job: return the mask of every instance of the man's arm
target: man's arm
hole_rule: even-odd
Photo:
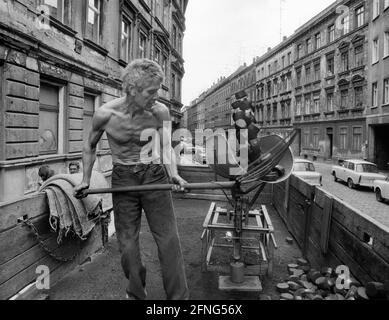
[[[74,191],[77,198],[83,198],[82,192],[89,188],[92,172],[93,166],[96,159],[96,155],[97,145],[103,134],[105,130],[105,126],[108,121],[110,117],[110,113],[106,112],[103,107],[97,110],[92,120],[92,127],[89,132],[88,137],[84,143],[83,150],[83,155],[82,159],[83,165],[83,178],[81,184],[75,187]]]
[[[158,118],[161,122],[162,126],[159,130],[162,146],[162,161],[165,166],[169,176],[173,183],[177,184],[181,187],[175,189],[175,191],[184,191],[184,187],[187,182],[179,176],[177,166],[176,156],[171,144],[171,133],[166,130],[163,126],[163,121],[171,121],[169,110],[166,106],[160,104],[156,107],[158,108],[156,112]]]

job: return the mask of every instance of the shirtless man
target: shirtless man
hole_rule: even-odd
[[[168,132],[163,127],[163,121],[171,121],[168,108],[164,105],[157,102],[158,94],[164,75],[160,66],[151,60],[142,59],[134,61],[128,65],[124,72],[123,85],[125,96],[112,101],[104,105],[95,112],[89,137],[85,143],[83,151],[83,179],[81,184],[75,188],[75,197],[83,198],[83,191],[89,188],[93,165],[96,158],[96,147],[104,132],[106,132],[111,150],[113,162],[112,183],[112,188],[167,183],[169,178],[175,184],[174,191],[183,191],[186,183],[178,174],[175,158]],[[161,265],[164,287],[168,300],[185,300],[189,298],[189,292],[186,279],[184,264],[172,201],[171,192],[161,191],[151,192],[121,193],[113,194],[113,201],[115,225],[120,251],[122,255],[121,261],[125,276],[128,280],[127,294],[130,299],[146,300],[146,269],[142,262],[139,246],[139,233],[141,225],[142,208],[144,210],[149,226],[158,247],[158,252]],[[149,140],[140,138],[145,129],[153,129],[160,134],[162,154],[156,147],[155,139]],[[148,160],[140,155],[152,153],[152,157]],[[169,139],[162,139],[164,133]],[[160,164],[166,159],[166,163]]]

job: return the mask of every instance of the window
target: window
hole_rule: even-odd
[[[328,57],[327,60],[327,70],[329,76],[334,75],[334,57],[332,56],[333,57]]]
[[[305,114],[308,115],[312,112],[310,112],[311,102],[311,98],[308,94],[306,97],[305,95]]]
[[[291,75],[290,72],[287,76],[286,83],[287,87],[286,85],[286,90],[289,91],[291,91]]]
[[[100,17],[101,9],[101,0],[88,0],[87,26],[86,27],[86,37],[95,42],[98,43],[100,42],[101,29],[100,26],[100,21],[101,15]]]
[[[284,117],[288,119],[289,119],[291,115],[290,116],[291,110],[291,103],[290,101],[286,101],[284,107],[285,107],[284,112],[285,110]]]
[[[297,48],[297,51],[298,59],[302,58],[303,54],[303,48],[302,44],[299,44]]]
[[[282,56],[282,68],[285,68],[285,56]]]
[[[335,39],[335,25],[332,25],[328,27],[328,40],[329,42],[333,42]]]
[[[271,96],[271,82],[268,82],[267,85],[267,98],[270,98]]]
[[[350,29],[350,25],[349,16],[347,16],[342,19],[342,27],[343,25],[342,34],[344,35],[348,33],[349,33]]]
[[[301,69],[300,69],[296,71],[296,78],[297,86],[301,86],[301,73],[302,75]]]
[[[310,38],[306,40],[307,54],[311,53],[313,51],[312,48],[313,50],[312,45],[312,39]]]
[[[362,147],[362,127],[355,127],[351,130],[353,131],[352,140],[352,150],[355,151],[360,151]]]
[[[318,63],[319,64],[315,64],[314,69],[314,79],[315,81],[319,81],[320,79],[320,64]]]
[[[305,130],[303,136],[303,143],[304,147],[309,147],[309,141],[310,143],[309,138],[310,134],[309,130]]]
[[[60,114],[59,97],[59,88],[45,83],[41,83],[40,88],[40,97],[39,101],[40,105],[39,110],[39,152],[41,155],[50,154],[56,154],[59,149],[59,119]]]
[[[356,11],[355,16],[356,14],[356,26],[357,28],[361,27],[364,23],[365,15],[364,17],[365,12],[364,14],[365,9],[364,6],[362,6],[356,9]]]
[[[347,141],[348,129],[344,127],[342,128],[340,128],[340,135],[339,148],[342,150],[346,150],[347,148]]]
[[[182,36],[179,32],[178,37],[178,44],[177,42],[178,47],[178,49],[177,47],[179,53],[182,54]]]
[[[172,42],[174,50],[175,49],[177,48],[177,29],[175,25],[173,25],[172,38]]]
[[[278,117],[278,107],[276,102],[274,105],[273,103],[273,118],[272,116],[273,121],[277,121]]]
[[[340,109],[347,109],[348,107],[348,93],[349,95],[348,89],[343,89],[342,91],[341,89],[341,94]]]
[[[122,23],[121,46],[121,52],[120,56],[122,60],[128,62],[130,61],[131,53],[131,26],[129,22],[123,18]]]
[[[181,79],[179,76],[177,79],[177,99],[176,99],[177,101],[181,101]]]
[[[377,107],[378,105],[378,87],[377,83],[373,83],[372,86],[372,107]]]
[[[290,51],[287,55],[287,64],[290,65],[291,63],[291,53]]]
[[[271,107],[269,104],[267,107],[267,118],[266,116],[268,122],[269,121],[271,120]]]
[[[363,45],[356,47],[354,52],[355,56],[355,67],[359,67],[364,65],[364,58]]]
[[[384,82],[384,99],[383,103],[385,104],[389,104],[389,79],[385,79]]]
[[[319,49],[321,46],[321,34],[319,33],[318,32],[315,36],[315,49]]]
[[[163,15],[162,0],[155,0],[155,14],[156,16],[159,20],[161,23],[163,20]]]
[[[146,58],[147,52],[147,38],[146,34],[141,31],[139,33],[139,41],[138,52],[138,56],[141,58]]]
[[[277,91],[278,87],[277,80],[274,80],[273,87],[273,95],[277,95],[279,93]]]
[[[334,111],[334,93],[332,92],[328,92],[327,95],[327,111],[330,112]]]
[[[163,54],[162,57],[162,61],[161,66],[164,72],[165,78],[164,80],[166,83],[168,71],[168,58],[167,56]]]
[[[343,52],[341,55],[341,71],[344,72],[349,70],[349,56],[348,52]]]
[[[320,113],[320,96],[315,96],[314,99],[314,108],[313,112],[316,114]]]
[[[363,87],[359,86],[361,87],[356,87],[354,88],[355,102],[355,108],[362,108],[363,106]]]
[[[161,62],[161,51],[158,47],[154,47],[154,59],[159,65]]]
[[[314,128],[313,135],[313,148],[319,148],[319,128]]]
[[[171,97],[174,98],[176,97],[176,75],[173,73],[172,72],[171,79]]]
[[[389,56],[389,32],[385,32],[384,35],[384,57],[385,57]]]
[[[310,66],[306,66],[306,81],[304,82],[309,83],[311,82],[311,68]]]
[[[69,25],[71,24],[71,0],[40,0],[39,2],[40,4],[48,6],[50,15],[59,21],[64,24]]]
[[[373,64],[379,61],[379,39],[375,39],[374,41],[373,39],[372,56],[372,62]]]
[[[163,24],[168,31],[170,28],[169,23],[170,5],[169,1],[163,1]]]
[[[302,107],[302,99],[301,97],[297,97],[296,100],[296,115],[299,116],[301,115]]]
[[[379,13],[380,5],[380,0],[373,0],[373,19],[374,19],[379,16],[380,12]]]
[[[86,141],[87,137],[87,135],[92,125],[92,120],[96,107],[97,98],[95,95],[89,94],[85,94],[84,97],[84,102],[83,123],[83,140]]]

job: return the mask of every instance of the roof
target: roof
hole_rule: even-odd
[[[377,165],[371,162],[359,159],[348,159],[343,161],[347,162],[345,161],[350,162],[357,164],[366,164]]]
[[[295,157],[294,162],[305,163],[314,163],[311,161],[306,159],[296,158]]]

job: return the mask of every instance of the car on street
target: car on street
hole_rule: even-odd
[[[322,174],[316,171],[314,164],[310,161],[305,159],[295,159],[294,161],[292,173],[293,174],[310,183],[317,186],[321,186],[322,184]]]
[[[377,165],[373,163],[363,160],[353,159],[344,161],[339,165],[333,166],[331,170],[332,174],[334,178],[335,182],[342,181],[346,182],[349,188],[353,189],[360,186],[374,188],[374,180],[385,180],[387,176],[381,175],[378,171]]]
[[[389,176],[387,176],[385,180],[375,180],[374,183],[374,189],[376,196],[377,201],[382,202],[386,201],[384,200],[389,200]]]

